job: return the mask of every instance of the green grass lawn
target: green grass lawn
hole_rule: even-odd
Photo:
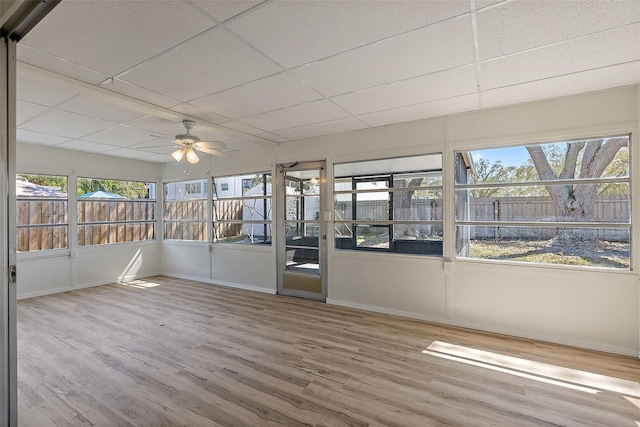
[[[629,268],[630,264],[629,249],[629,244],[625,242],[595,241],[588,244],[571,247],[563,247],[554,243],[553,239],[536,241],[528,240],[471,240],[471,258],[505,260],[551,264],[590,266],[621,268]]]

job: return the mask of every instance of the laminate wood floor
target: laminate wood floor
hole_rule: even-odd
[[[19,425],[27,427],[66,426],[347,426],[419,426],[440,425],[473,426],[585,425],[636,426],[640,423],[640,362],[636,359],[433,324],[284,297],[280,297],[164,277],[155,277],[126,284],[116,284],[18,301],[19,362]]]

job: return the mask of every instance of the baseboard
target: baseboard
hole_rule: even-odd
[[[19,300],[54,294],[71,291],[77,288],[66,287],[60,288],[50,289],[39,291],[22,294],[17,295],[16,299]]]
[[[588,341],[574,340],[561,337],[543,334],[538,334],[512,329],[495,327],[481,324],[455,320],[437,316],[432,316],[368,305],[333,299],[327,299],[327,304],[329,304],[379,313],[425,321],[445,325],[511,336],[533,340],[604,352],[639,358],[640,358],[640,352],[636,349],[632,349],[605,345]]]
[[[264,293],[274,295],[277,293],[276,288],[272,289],[261,287],[243,284],[238,283],[206,279],[204,278],[178,274],[169,273],[165,273],[167,272],[161,274],[168,277],[181,279],[190,280],[201,282],[206,284],[217,285],[233,288],[251,291]]]
[[[72,286],[39,291],[16,295],[16,299],[19,300],[36,297],[66,292],[76,290],[100,286],[117,283],[125,282],[133,280],[137,280],[159,275],[161,273],[154,272],[152,273],[147,273],[140,275],[127,276],[110,280],[106,280],[86,283],[71,287]]]

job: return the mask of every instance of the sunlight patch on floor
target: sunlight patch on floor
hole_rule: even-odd
[[[132,287],[142,289],[151,288],[159,286],[162,284],[144,280],[133,280],[131,281],[117,283],[120,284],[118,285]]]
[[[440,341],[434,341],[423,353],[480,367],[560,386],[595,394],[599,391],[608,391],[640,398],[640,383],[632,381],[559,366],[533,361],[525,359],[448,343]],[[634,399],[631,403],[638,405],[640,400]]]

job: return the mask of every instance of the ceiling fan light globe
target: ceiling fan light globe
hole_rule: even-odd
[[[199,162],[200,160],[199,158],[193,149],[191,149],[191,148],[187,150],[186,155],[187,161],[191,164],[195,164]]]
[[[178,149],[171,153],[171,156],[178,162],[180,162],[184,156],[185,154],[185,150],[182,148]]]

